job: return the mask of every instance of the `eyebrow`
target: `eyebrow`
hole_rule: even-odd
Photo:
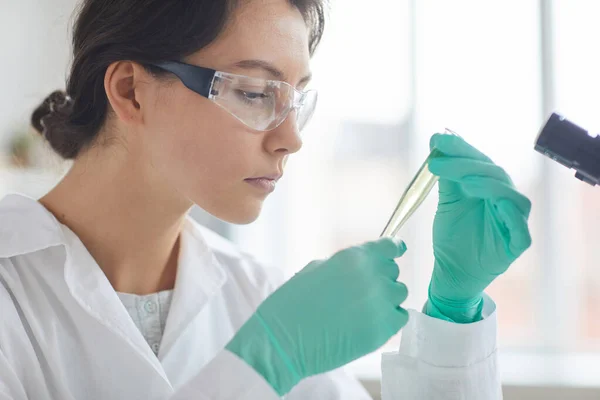
[[[247,60],[243,60],[236,63],[233,65],[236,67],[248,70],[255,70],[257,69],[265,71],[270,74],[273,78],[277,80],[286,81],[286,77],[284,73],[276,67],[267,61],[255,59],[251,59]],[[310,73],[301,79],[297,85],[299,86],[310,81],[312,77],[312,73]]]

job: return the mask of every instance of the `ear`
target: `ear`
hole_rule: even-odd
[[[142,109],[144,103],[140,100],[142,96],[138,93],[141,83],[148,80],[148,75],[144,68],[137,63],[129,61],[119,61],[110,65],[106,72],[104,82],[104,87],[110,104],[118,119],[128,124],[138,124],[143,123],[143,116]]]

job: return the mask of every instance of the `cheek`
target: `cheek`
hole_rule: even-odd
[[[234,119],[217,106],[193,93],[185,93],[162,108],[156,116],[157,120],[155,126],[160,128],[153,136],[155,140],[153,158],[160,166],[169,181],[191,197],[195,197],[193,193],[207,193],[222,194],[240,185],[244,179],[254,172],[252,156],[260,147],[259,138],[249,132]]]

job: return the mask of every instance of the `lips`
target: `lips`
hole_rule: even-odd
[[[267,193],[270,193],[274,191],[276,186],[277,180],[273,179],[261,178],[249,178],[244,181],[257,188]]]

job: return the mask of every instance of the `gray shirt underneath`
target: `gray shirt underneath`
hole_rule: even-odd
[[[173,290],[169,290],[142,296],[133,294],[116,292],[118,295],[134,322],[144,337],[155,354],[158,355],[159,350],[166,323],[167,317],[171,303]]]

